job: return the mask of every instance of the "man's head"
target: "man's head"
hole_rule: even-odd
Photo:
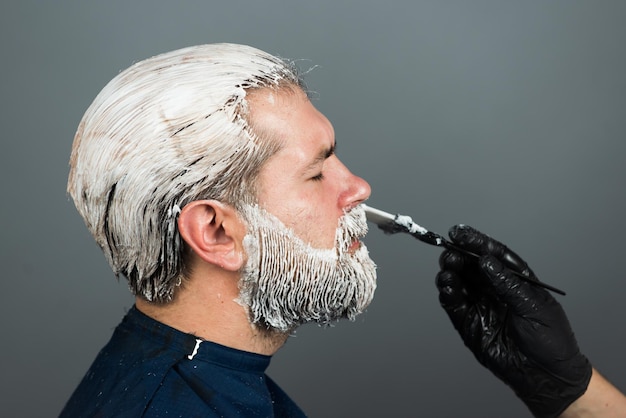
[[[184,205],[197,199],[214,199],[235,206],[254,202],[255,177],[260,167],[276,150],[277,142],[254,134],[247,121],[247,92],[258,88],[279,89],[297,89],[301,82],[294,68],[281,60],[256,49],[240,45],[215,44],[187,48],[166,53],[137,63],[119,74],[101,91],[84,115],[75,137],[71,158],[68,190],[94,238],[102,249],[115,273],[127,276],[132,291],[150,301],[169,301],[180,279],[183,268],[183,245],[177,232],[177,215]]]
[[[242,261],[247,257],[214,260],[202,242],[207,236],[196,226],[203,222],[202,214],[210,200],[217,207],[231,207],[247,225],[246,240],[240,235],[242,253],[245,240],[248,252],[265,251],[250,245],[250,234],[260,237],[266,232],[253,227],[262,212],[282,223],[310,248],[336,252],[340,219],[369,196],[369,186],[361,179],[351,174],[334,155],[335,144],[332,126],[310,103],[294,66],[259,50],[242,45],[214,44],[187,48],[160,55],[133,65],[113,79],[96,98],[82,119],[73,145],[68,190],[92,234],[104,252],[115,273],[126,275],[133,293],[151,302],[170,302],[192,265],[186,265],[190,259],[202,259],[223,268],[248,272],[241,299],[245,306],[252,304],[250,295],[256,291],[249,271],[261,272]],[[358,240],[365,232],[350,232],[347,253],[365,252]],[[370,267],[368,295],[374,291],[373,262]],[[336,316],[350,316],[364,307],[360,307]],[[220,244],[221,237],[216,234],[214,242]],[[372,296],[356,297],[368,301]],[[274,326],[263,318],[259,322]]]

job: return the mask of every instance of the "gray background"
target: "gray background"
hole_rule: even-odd
[[[374,189],[370,205],[409,215],[429,229],[443,233],[456,222],[470,223],[510,245],[527,260],[542,279],[569,292],[560,299],[570,317],[584,353],[622,390],[626,389],[626,372],[623,300],[626,295],[624,268],[626,195],[623,188],[626,117],[626,3],[622,1],[235,1],[113,1],[101,2],[13,0],[0,5],[2,151],[0,161],[3,200],[0,208],[2,283],[0,310],[1,332],[0,415],[10,417],[55,416],[132,301],[124,282],[116,281],[64,191],[74,130],[87,106],[110,79],[133,62],[172,49],[195,44],[227,41],[248,44],[288,58],[301,59],[302,68],[319,65],[308,77],[310,87],[319,93],[315,103],[331,120],[336,128],[340,157],[356,173],[366,178]],[[269,372],[312,417],[528,417],[528,412],[509,390],[479,366],[462,344],[438,305],[434,280],[439,252],[406,236],[387,236],[374,229],[366,241],[379,267],[379,285],[374,303],[355,323],[346,322],[327,329],[305,325],[274,358]]]

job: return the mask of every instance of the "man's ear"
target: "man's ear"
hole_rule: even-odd
[[[245,226],[238,216],[236,210],[230,206],[214,200],[198,200],[185,205],[179,214],[178,223],[179,233],[188,246],[193,250],[195,254],[203,260],[226,270],[233,271],[239,270],[243,264],[243,250],[241,244],[245,231]]]

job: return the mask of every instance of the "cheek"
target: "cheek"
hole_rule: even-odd
[[[329,249],[334,247],[336,230],[338,223],[338,219],[328,213],[330,212],[321,207],[320,202],[307,202],[301,201],[296,205],[294,200],[289,206],[283,205],[280,207],[275,207],[274,215],[288,228],[294,231],[297,236],[305,243],[310,245],[315,248],[324,249]]]
[[[339,223],[339,219],[334,212],[325,211],[318,207],[313,207],[313,211],[302,215],[297,221],[293,228],[302,239],[316,248],[325,249],[329,249],[335,247],[336,230]]]
[[[336,230],[338,226],[339,220],[343,213],[338,204],[337,191],[332,188],[332,183],[325,184],[310,182],[298,188],[278,187],[266,191],[259,198],[259,205],[275,216],[286,226],[291,229],[305,242],[316,248],[330,249],[334,247]]]

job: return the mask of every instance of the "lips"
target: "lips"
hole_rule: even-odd
[[[358,239],[354,239],[351,244],[349,248],[349,251],[352,253],[359,249],[361,245],[361,241]]]

